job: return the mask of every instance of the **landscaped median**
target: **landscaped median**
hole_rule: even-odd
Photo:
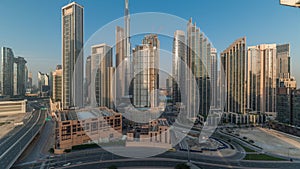
[[[246,154],[245,158],[243,159],[246,160],[254,160],[269,161],[287,161],[284,159],[280,158],[271,156],[264,154]]]

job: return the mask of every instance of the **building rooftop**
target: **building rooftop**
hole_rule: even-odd
[[[107,117],[116,115],[117,113],[112,110],[107,108],[108,107],[100,107],[99,109],[81,110],[70,110],[64,111],[59,113],[59,116],[61,121],[76,120],[80,120],[96,118],[101,117]]]

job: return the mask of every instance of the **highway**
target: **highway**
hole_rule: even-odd
[[[20,129],[14,134],[0,143],[0,164],[1,168],[10,168],[13,164],[26,148],[39,131],[44,124],[46,112],[39,109],[41,108],[39,106],[36,102],[36,104],[32,104],[32,105],[36,110],[32,112],[32,116],[24,125],[21,129]]]
[[[158,155],[154,157],[139,159],[122,157],[106,151],[101,148],[95,148],[86,150],[74,151],[62,155],[48,156],[40,160],[31,162],[18,164],[12,168],[18,169],[29,168],[43,169],[52,168],[105,168],[113,164],[119,167],[131,167],[135,166],[140,167],[146,166],[159,167],[173,167],[177,164],[187,162],[188,156],[188,152],[184,151],[168,152]],[[237,153],[231,156],[225,157],[216,157],[208,156],[200,153],[196,153],[190,152],[190,158],[191,162],[201,168],[235,168],[244,169],[267,168],[284,168],[289,169],[300,168],[300,162],[280,161],[252,161],[242,160],[245,155],[245,151],[243,149],[239,144],[242,144],[239,142],[232,141],[228,143],[225,139],[224,141],[231,145],[237,150]],[[218,132],[214,134],[214,137],[218,137],[222,136],[232,140],[235,140],[229,136],[228,136]],[[185,127],[177,127],[178,131],[182,131]],[[198,131],[192,130],[192,132],[200,132]]]
[[[157,156],[149,158],[141,159],[135,159],[122,157],[115,155],[100,148],[87,150],[76,151],[69,154],[59,155],[46,159],[37,163],[19,166],[15,166],[14,169],[32,168],[36,169],[47,168],[104,168],[108,166],[113,164],[119,167],[138,166],[163,166],[167,167],[174,166],[179,163],[187,162],[187,152],[167,152]],[[231,160],[228,158],[223,158],[203,156],[198,153],[191,153],[191,162],[196,165],[203,168],[238,168],[242,169],[259,168],[283,168],[290,169],[299,168],[300,164],[296,162],[282,161],[257,161],[235,160]],[[66,167],[62,165],[70,163],[70,166]]]

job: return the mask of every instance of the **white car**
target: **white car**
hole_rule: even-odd
[[[67,163],[62,166],[65,167],[71,165],[71,163]]]

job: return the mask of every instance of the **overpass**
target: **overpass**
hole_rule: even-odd
[[[41,111],[39,106],[37,105],[32,106],[36,109],[32,114],[32,118],[26,123],[25,122],[24,126],[13,135],[3,140],[1,140],[0,145],[0,164],[1,168],[7,169],[11,167],[31,142],[34,138],[39,132],[43,126],[45,121],[46,113],[46,112],[42,110]]]

